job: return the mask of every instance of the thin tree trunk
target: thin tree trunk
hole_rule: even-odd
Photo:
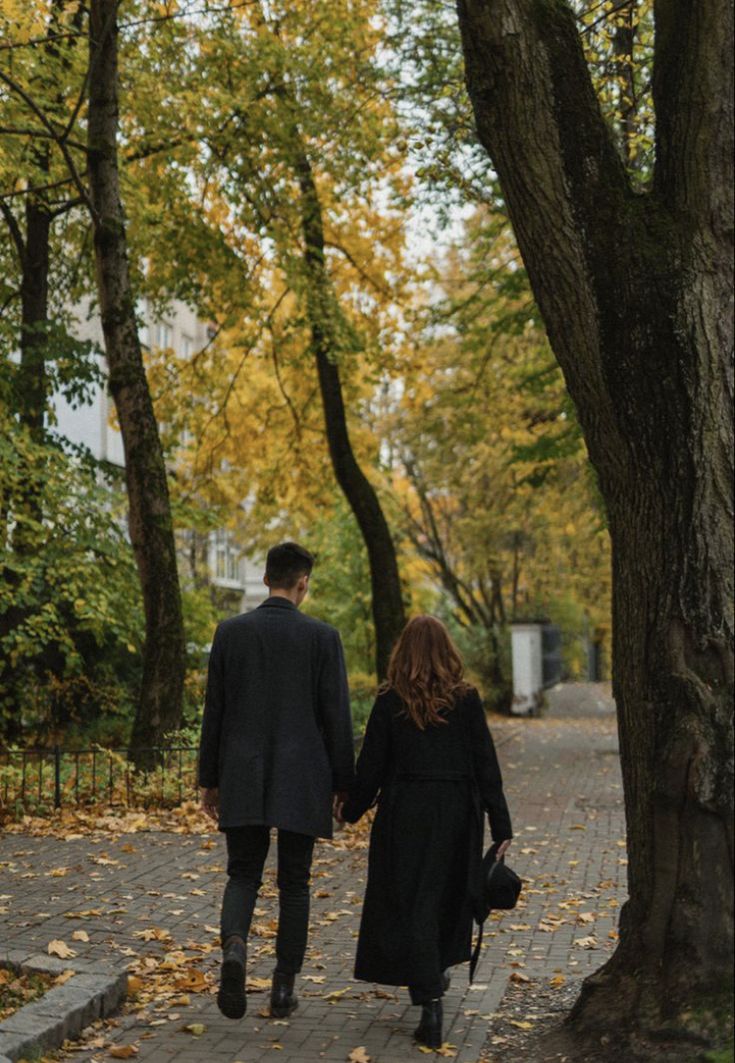
[[[29,192],[25,205],[25,233],[20,227],[8,208],[3,212],[14,243],[21,271],[20,361],[15,381],[14,402],[19,421],[35,444],[43,443],[47,399],[46,350],[48,331],[48,298],[49,246],[51,218],[42,200]],[[31,556],[38,543],[38,525],[44,513],[38,479],[32,479],[24,485],[14,503],[11,549],[18,556]],[[14,601],[0,616],[0,640],[23,624],[28,614],[28,608]],[[0,686],[11,691],[22,679],[7,655],[0,663]],[[5,725],[5,737],[11,743],[21,738],[21,720],[16,716],[8,716]],[[2,578],[12,587],[17,587],[18,575],[15,566],[3,566]],[[37,161],[47,170],[48,154],[45,150]]]
[[[655,80],[657,134],[655,184],[647,195],[635,194],[598,107],[572,11],[562,0],[458,0],[467,80],[480,136],[494,163],[539,306],[578,413],[608,511],[613,551],[614,686],[618,712],[628,837],[630,899],[621,913],[620,942],[612,959],[587,982],[573,1014],[573,1028],[599,1037],[601,1029],[717,1041],[731,1004],[733,942],[733,682],[732,313],[732,5],[726,0],[660,0],[657,9]]]
[[[338,364],[334,317],[337,310],[325,264],[323,224],[321,207],[309,160],[300,145],[297,151],[297,166],[301,195],[301,216],[307,284],[307,309],[324,411],[329,450],[336,478],[359,525],[368,553],[371,578],[372,609],[375,631],[376,669],[379,680],[385,676],[392,647],[406,622],[395,546],[376,491],[361,469],[355,457],[349,436]]]
[[[49,248],[51,217],[44,204],[31,194],[26,197],[25,224],[26,229],[21,288],[22,321],[21,326],[20,361],[17,382],[18,399],[17,406],[21,422],[28,430],[34,442],[43,443],[47,395],[46,361],[48,333],[48,304]]]
[[[156,419],[146,376],[137,329],[134,298],[129,277],[126,236],[118,168],[118,103],[117,0],[90,0],[90,60],[88,136],[88,159],[90,192],[94,213],[94,242],[100,310],[109,370],[109,385],[116,406],[124,447],[130,535],[141,582],[146,626],[142,684],[130,741],[131,754],[139,766],[151,766],[153,759],[147,748],[160,743],[165,733],[181,725],[185,645],[175,545],[166,471]]]

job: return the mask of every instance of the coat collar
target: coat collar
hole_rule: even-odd
[[[281,596],[271,596],[264,600],[258,608],[269,607],[283,608],[290,610],[297,611],[298,607],[288,599]]]

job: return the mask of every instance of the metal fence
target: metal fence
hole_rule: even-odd
[[[50,748],[0,749],[0,795],[6,808],[39,812],[70,806],[97,805],[140,807],[176,805],[197,795],[197,750],[186,746],[154,747],[141,751],[150,755],[155,767],[147,771],[138,770],[128,758],[127,750],[98,748],[66,750],[57,745]]]

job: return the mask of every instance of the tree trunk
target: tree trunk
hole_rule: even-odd
[[[14,404],[19,421],[35,444],[43,443],[47,399],[46,348],[48,333],[48,298],[49,246],[51,218],[42,200],[29,191],[25,204],[25,234],[7,207],[3,213],[16,249],[21,275],[20,360],[14,386]],[[35,550],[38,540],[38,527],[43,515],[42,499],[37,481],[25,483],[14,504],[12,543],[13,554],[29,556]],[[25,606],[13,603],[0,616],[0,640],[22,625],[29,614]],[[11,691],[21,680],[17,668],[6,655],[0,662],[0,686]],[[8,742],[18,742],[22,736],[22,725],[19,715],[7,716],[4,731]],[[2,577],[12,588],[18,585],[18,571],[11,565],[3,566]],[[46,150],[38,161],[47,165],[48,155]],[[40,669],[41,654],[34,664]]]
[[[48,338],[48,304],[49,248],[51,217],[44,205],[33,194],[26,196],[25,219],[26,229],[21,286],[21,306],[22,310],[20,354],[20,362],[17,380],[17,408],[21,422],[28,430],[34,442],[43,443],[47,397],[46,350]]]
[[[300,145],[297,154],[297,166],[301,195],[301,219],[307,280],[307,308],[314,356],[316,361],[330,454],[336,478],[359,525],[368,553],[371,578],[372,609],[375,631],[377,679],[384,679],[392,647],[406,622],[395,546],[376,491],[361,469],[355,457],[349,436],[337,358],[339,346],[335,338],[335,316],[338,312],[325,264],[323,223],[320,203],[310,164]]]
[[[630,897],[621,914],[619,946],[610,961],[587,981],[572,1015],[572,1028],[599,1036],[601,1030],[715,1041],[723,1032],[732,986],[733,920],[733,672],[732,243],[732,5],[726,0],[658,0],[654,89],[657,119],[655,180],[649,193],[634,193],[599,109],[572,12],[561,0],[458,0],[468,86],[480,137],[493,160],[539,307],[578,413],[608,511],[613,557],[614,689],[617,704],[628,836]]]
[[[131,754],[138,766],[149,767],[155,760],[147,749],[160,743],[165,732],[180,727],[185,663],[185,645],[174,535],[166,471],[159,434],[143,362],[128,267],[126,238],[118,169],[118,145],[117,0],[92,0],[90,10],[90,54],[88,152],[90,192],[94,213],[94,242],[100,310],[109,370],[109,387],[114,398],[124,446],[130,535],[140,577],[146,624],[142,685],[130,742]]]

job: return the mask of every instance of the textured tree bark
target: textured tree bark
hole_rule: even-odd
[[[43,442],[47,396],[46,351],[48,339],[48,304],[49,248],[51,217],[45,205],[32,195],[26,197],[25,220],[25,234],[21,287],[21,328],[20,361],[17,382],[17,407],[21,420],[35,442]]]
[[[21,273],[21,288],[20,359],[14,389],[14,405],[20,422],[26,429],[32,441],[37,444],[43,443],[47,395],[47,373],[49,244],[51,217],[43,202],[36,195],[28,194],[25,206],[25,232],[21,230],[8,208],[3,212],[16,249]],[[23,519],[16,519],[12,534],[12,550],[17,555],[31,556],[35,548],[38,533],[28,531],[26,520],[38,524],[43,516],[43,500],[36,483],[27,483],[15,504],[23,515]],[[28,614],[27,608],[19,604],[11,604],[0,616],[0,639],[4,637],[23,623]],[[0,662],[0,686],[10,690],[19,681],[15,667],[6,656]],[[21,720],[16,716],[8,716],[5,725],[5,737],[10,742],[19,741],[22,731]],[[17,587],[18,574],[13,565],[2,565],[2,579],[12,587]],[[43,660],[40,655],[37,664],[40,672]]]
[[[136,321],[134,297],[129,278],[126,237],[118,169],[117,0],[92,0],[90,8],[90,57],[88,143],[89,188],[94,212],[94,243],[100,308],[109,372],[110,389],[114,399],[124,445],[130,534],[141,582],[146,624],[142,685],[130,742],[131,756],[140,767],[150,767],[154,760],[147,748],[159,744],[165,732],[180,727],[185,661],[185,645],[173,526],[166,471],[156,419],[145,372]]]
[[[458,0],[467,81],[480,137],[493,160],[539,307],[579,415],[608,511],[613,550],[614,675],[627,820],[630,898],[621,913],[620,942],[611,960],[587,981],[571,1017],[572,1028],[599,1036],[601,1029],[717,1041],[731,1005],[733,937],[733,511],[732,132],[732,6],[729,0],[657,0],[654,92],[657,119],[655,180],[650,193],[634,194],[599,109],[572,13],[564,0]]]
[[[385,676],[392,647],[405,623],[405,615],[395,546],[376,491],[365,475],[355,457],[349,436],[338,364],[335,358],[338,348],[334,336],[334,316],[337,311],[325,263],[323,222],[320,203],[309,160],[303,150],[297,152],[297,169],[300,183],[302,227],[307,284],[307,306],[314,356],[316,361],[330,454],[336,478],[358,522],[368,553],[371,577],[372,608],[376,645],[376,669],[379,680]]]

